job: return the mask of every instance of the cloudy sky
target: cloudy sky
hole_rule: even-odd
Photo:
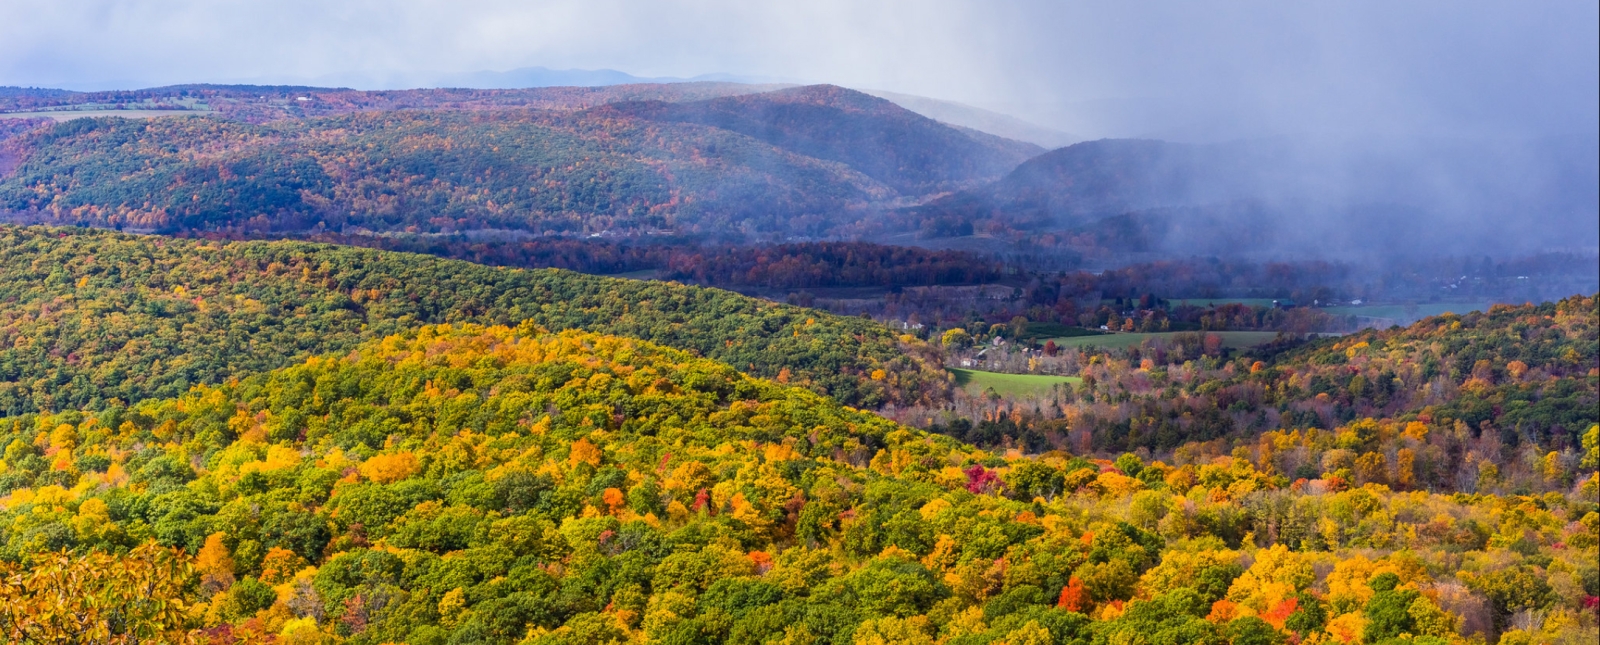
[[[1593,0],[1518,3],[1453,1],[1384,2],[1170,1],[1077,2],[1024,0],[867,2],[860,0],[563,0],[514,2],[498,0],[4,0],[0,2],[0,84],[94,89],[194,82],[298,82],[334,78],[406,79],[435,74],[528,67],[614,69],[645,77],[724,73],[896,91],[958,101],[1005,111],[1051,127],[1088,135],[1314,133],[1522,136],[1594,131],[1600,115],[1600,9]]]

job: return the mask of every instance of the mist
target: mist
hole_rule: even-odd
[[[533,67],[620,71],[637,76],[689,78],[707,74],[799,82],[823,82],[969,103],[1084,138],[1145,137],[1184,141],[1219,141],[1267,135],[1399,135],[1529,137],[1596,131],[1600,93],[1596,3],[1383,2],[1237,3],[1132,2],[1109,5],[1032,0],[992,3],[946,0],[863,3],[829,0],[801,3],[560,1],[531,3],[490,0],[466,3],[414,0],[326,3],[303,0],[233,2],[109,0],[68,3],[15,0],[0,5],[0,84],[114,90],[175,83],[355,81],[354,85],[395,86],[444,76]]]

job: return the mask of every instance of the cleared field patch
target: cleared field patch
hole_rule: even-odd
[[[1147,339],[1160,338],[1169,340],[1180,333],[1200,333],[1221,336],[1224,347],[1238,349],[1258,346],[1272,341],[1279,333],[1274,331],[1223,331],[1221,332],[1166,332],[1144,333],[1118,333],[1095,336],[1085,336],[1058,338],[1053,339],[1057,346],[1066,347],[1094,347],[1112,349],[1122,349],[1138,346]]]
[[[1048,375],[1016,374],[999,373],[968,369],[950,368],[949,370],[955,377],[957,385],[975,393],[980,393],[991,388],[997,393],[1003,396],[1017,396],[1045,393],[1057,384],[1082,382],[1080,378]]]

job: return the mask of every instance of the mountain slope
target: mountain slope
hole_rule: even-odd
[[[1256,185],[1255,166],[1219,146],[1204,146],[1148,140],[1098,140],[1064,147],[1030,159],[996,182],[938,200],[919,210],[931,216],[965,218],[995,217],[1024,226],[1069,227],[1124,212],[1162,206],[1217,202],[1252,195],[1245,189]]]
[[[554,330],[579,328],[635,337],[698,352],[744,370],[825,391],[846,402],[864,406],[942,396],[947,378],[942,371],[877,323],[765,302],[724,291],[666,283],[610,279],[562,271],[500,269],[418,255],[304,243],[262,242],[222,244],[124,235],[100,231],[0,227],[0,338],[0,412],[96,407],[182,393],[195,384],[214,383],[296,362],[308,355],[346,351],[363,341],[433,322],[516,324],[527,319]]]
[[[0,184],[0,208],[36,221],[164,231],[222,229],[269,231],[354,227],[431,231],[493,228],[559,232],[641,231],[655,229],[722,234],[813,231],[890,194],[881,184],[838,164],[800,156],[725,130],[702,126],[549,111],[505,110],[376,113],[255,125],[205,118],[149,120],[85,119],[63,123],[8,140],[4,145],[20,163]]]
[[[845,164],[910,196],[948,190],[977,180],[997,177],[1044,150],[1037,146],[981,133],[963,132],[870,95],[831,85],[816,85],[692,102],[615,103],[599,109],[661,121],[698,123],[744,134],[796,153]]]
[[[1530,140],[1462,140],[1386,139],[1335,141],[1276,139],[1197,145],[1145,140],[1105,140],[1080,143],[1032,158],[1002,179],[897,213],[903,227],[923,229],[925,236],[945,236],[979,231],[1010,239],[1069,246],[1105,217],[1131,215],[1144,228],[1171,230],[1145,245],[1174,254],[1211,253],[1214,245],[1188,245],[1185,228],[1211,227],[1219,236],[1253,240],[1222,251],[1224,255],[1392,257],[1417,251],[1458,254],[1531,252],[1600,234],[1600,167],[1593,152],[1600,143],[1593,134]],[[1176,222],[1171,217],[1194,217],[1194,222]]]

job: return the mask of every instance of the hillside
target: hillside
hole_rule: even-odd
[[[165,231],[223,229],[275,231],[352,227],[430,231],[493,229],[582,233],[669,230],[729,235],[820,230],[892,192],[879,183],[845,167],[787,152],[738,134],[704,126],[616,118],[594,113],[503,110],[386,112],[252,125],[210,118],[133,120],[81,118],[7,140],[4,145],[21,162],[0,184],[0,208],[32,221]]]
[[[658,121],[695,123],[737,132],[802,155],[842,163],[907,195],[920,195],[953,189],[976,181],[997,178],[1045,150],[1040,147],[977,132],[959,130],[907,110],[887,100],[835,86],[818,85],[690,102],[615,103],[599,109]]]
[[[919,230],[925,239],[981,234],[1059,251],[1131,253],[1147,250],[1163,257],[1216,253],[1224,256],[1393,258],[1414,255],[1419,248],[1434,254],[1497,254],[1530,252],[1600,235],[1600,167],[1593,152],[1600,143],[1592,134],[1525,140],[1462,140],[1392,139],[1333,141],[1274,139],[1199,145],[1147,140],[1104,140],[1079,143],[1034,157],[997,181],[899,211],[891,218],[897,228]],[[1100,220],[1121,215],[1148,232],[1138,245],[1097,246],[1107,234]],[[1545,214],[1537,223],[1520,215],[1529,211]]]
[[[1029,160],[996,182],[938,200],[921,209],[923,216],[965,221],[994,218],[1022,227],[1067,228],[1124,212],[1162,206],[1228,200],[1250,195],[1236,184],[1254,179],[1234,164],[1223,164],[1229,157],[1217,146],[1196,146],[1149,140],[1098,140],[1063,147]]]
[[[92,414],[72,412],[0,420],[0,574],[0,630],[63,634],[64,614],[37,610],[46,580],[65,579],[89,592],[138,580],[152,591],[114,606],[132,609],[163,602],[174,611],[131,611],[109,628],[211,643],[777,643],[1208,643],[1468,643],[1467,637],[1537,641],[1592,636],[1599,523],[1592,479],[1580,493],[1523,498],[1393,493],[1383,486],[1317,491],[1238,458],[1177,466],[1126,457],[1099,463],[1058,453],[1036,458],[985,453],[649,343],[575,332],[459,326],[425,328],[238,381]],[[100,611],[89,594],[51,598],[53,609]],[[1533,624],[1516,617],[1528,611],[1548,618]]]
[[[0,227],[0,395],[0,413],[68,409],[180,395],[194,385],[212,384],[297,362],[308,355],[347,351],[361,342],[429,323],[518,324],[527,319],[553,330],[582,329],[645,339],[692,351],[753,373],[807,386],[852,404],[869,407],[943,396],[948,378],[917,349],[872,321],[780,305],[723,291],[667,283],[609,279],[563,271],[502,269],[418,255],[315,244],[280,242],[217,243],[124,235],[102,231]]]
[[[572,106],[654,93],[624,94],[625,87],[548,103],[561,109],[485,109],[473,102],[504,99],[442,91],[431,104],[450,108],[394,111],[382,94],[350,97],[350,114],[251,124],[219,118],[83,119],[43,126],[0,139],[0,213],[16,221],[120,228],[161,232],[223,230],[274,233],[353,228],[383,231],[442,232],[510,229],[535,233],[632,234],[663,231],[738,239],[780,235],[820,235],[858,224],[895,198],[961,187],[999,176],[1038,150],[1035,146],[947,127],[877,98],[833,87],[811,87],[688,103],[624,102],[576,112]]]

